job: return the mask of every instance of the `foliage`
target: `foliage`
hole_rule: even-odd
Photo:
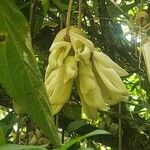
[[[27,22],[20,12],[8,1],[1,1],[0,9],[1,27],[1,33],[4,38],[2,42],[1,40],[0,46],[1,70],[0,75],[1,73],[0,81],[1,85],[6,89],[8,93],[20,107],[22,107],[23,111],[28,112],[29,116],[33,119],[34,122],[38,124],[54,143],[57,147],[59,144],[57,134],[55,127],[53,123],[50,107],[48,102],[48,98],[46,96],[46,91],[42,82],[41,76],[39,71],[29,44],[30,41],[27,41],[28,37],[28,29]],[[16,17],[16,21],[12,20],[15,15]],[[11,13],[6,10],[13,11]],[[34,109],[31,107],[34,106]]]
[[[133,30],[134,23],[133,21],[142,4],[143,9],[149,13],[150,3],[145,0],[124,0],[120,1],[105,0],[101,1],[97,0],[83,0],[83,10],[82,27],[87,33],[91,41],[105,53],[129,73],[129,76],[123,79],[126,86],[130,94],[129,99],[121,104],[122,111],[120,115],[118,105],[111,106],[110,110],[107,112],[100,111],[98,120],[94,121],[90,120],[82,113],[80,100],[74,85],[70,99],[66,104],[60,113],[53,118],[45,89],[43,83],[45,71],[49,54],[49,48],[52,43],[55,36],[60,30],[65,27],[68,4],[67,0],[15,0],[1,0],[0,7],[0,97],[0,145],[0,149],[34,149],[44,150],[45,148],[52,149],[59,146],[59,138],[63,144],[60,149],[86,149],[90,148],[97,149],[101,148],[118,150],[118,127],[118,118],[121,118],[122,124],[122,138],[123,150],[133,150],[150,149],[149,141],[150,128],[149,124],[150,114],[149,110],[150,106],[150,85],[147,77],[145,65],[142,57],[139,59],[140,54],[138,50],[140,44],[138,40],[140,37],[138,31]],[[76,26],[78,15],[78,0],[74,0],[71,18],[71,24]],[[18,105],[22,109],[24,113],[19,115],[16,112],[14,105]],[[127,28],[129,33],[128,37],[122,28]],[[56,129],[58,129],[58,136]]]

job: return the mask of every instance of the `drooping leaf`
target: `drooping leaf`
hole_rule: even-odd
[[[66,150],[70,147],[76,143],[81,141],[92,136],[98,135],[109,134],[109,133],[103,130],[97,129],[99,130],[96,130],[87,134],[76,138],[71,140],[63,145],[60,149],[61,150]]]
[[[17,104],[21,106],[24,110],[32,119],[47,135],[53,144],[58,147],[59,145],[59,141],[56,129],[54,123],[45,87],[43,83],[42,78],[30,45],[30,41],[28,37],[28,26],[27,22],[25,18],[12,3],[8,0],[1,0],[0,7],[0,84],[5,88],[7,92],[14,100]]]

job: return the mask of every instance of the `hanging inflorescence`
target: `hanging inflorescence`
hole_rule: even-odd
[[[69,99],[74,81],[76,84],[77,90],[80,97],[82,107],[84,112],[89,118],[93,119],[97,119],[97,110],[108,110],[109,106],[125,100],[128,98],[128,92],[125,86],[120,77],[121,76],[125,76],[129,74],[113,61],[105,54],[97,48],[95,48],[92,42],[86,38],[85,32],[75,27],[71,27],[67,36],[66,35],[66,29],[61,30],[57,35],[50,49],[51,55],[50,53],[48,64],[46,71],[45,80],[45,84],[49,98],[52,108],[53,114],[57,113],[61,110],[63,106]]]

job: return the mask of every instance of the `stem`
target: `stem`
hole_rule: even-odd
[[[63,18],[61,13],[60,15],[60,30],[64,29],[63,28]]]
[[[36,9],[38,1],[39,0],[33,0],[32,5],[31,3],[30,14],[30,23],[29,21],[30,28],[31,40],[33,48],[34,46],[33,42],[34,40],[34,34],[35,30],[36,18]]]
[[[68,35],[70,28],[70,23],[71,13],[73,0],[70,0],[69,3],[67,15],[66,24],[66,31],[67,29],[66,35]]]
[[[121,116],[120,118],[121,114],[121,101],[119,104],[119,117],[118,121],[119,127],[119,150],[122,150],[122,127]]]
[[[62,127],[62,144],[64,144],[64,127]]]
[[[58,127],[59,119],[59,114],[56,114],[56,122],[55,120],[56,124],[55,122],[56,126],[56,129],[58,129],[59,125]]]
[[[78,28],[81,29],[82,16],[82,0],[79,0],[79,9],[78,22]]]
[[[18,123],[16,135],[15,143],[18,144],[19,144],[20,131],[20,126],[21,120],[21,116],[19,114],[18,119]]]

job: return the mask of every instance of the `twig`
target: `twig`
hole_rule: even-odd
[[[121,101],[119,104],[119,119],[118,120],[119,124],[118,122],[119,126],[119,150],[122,150],[122,124],[120,114],[121,116]]]
[[[18,118],[19,116],[18,121],[18,123],[16,135],[15,142],[17,144],[19,144],[20,131],[20,126],[21,120],[21,116],[19,114]]]
[[[60,30],[64,29],[63,28],[63,18],[61,12],[59,16],[60,16]]]
[[[62,144],[64,144],[64,135],[65,137],[64,132],[64,127],[62,127]]]
[[[69,3],[67,15],[66,24],[66,31],[67,29],[66,35],[68,35],[70,28],[70,23],[71,13],[73,0],[70,0]]]
[[[59,125],[58,127],[59,119],[59,114],[56,114],[55,121],[56,127],[58,130]]]
[[[79,8],[78,21],[78,28],[81,29],[82,16],[82,0],[79,0]]]

